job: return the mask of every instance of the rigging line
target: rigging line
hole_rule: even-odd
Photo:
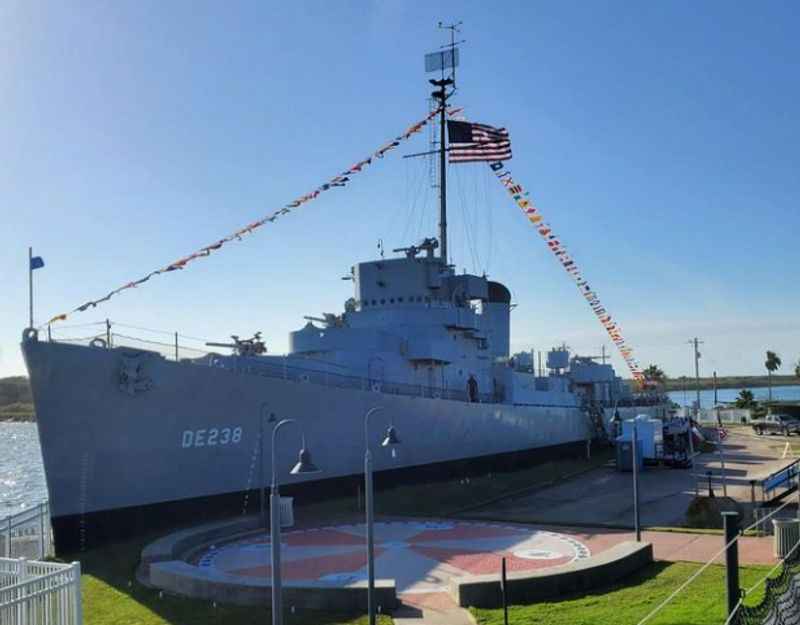
[[[476,258],[478,265],[476,269],[476,273],[483,273],[483,268],[481,242],[481,236],[483,232],[483,222],[481,219],[482,213],[478,193],[478,184],[481,174],[478,174],[476,169],[476,175],[470,177],[471,185],[471,203],[473,207],[473,213],[472,217],[475,242]]]
[[[415,174],[410,184],[413,192],[411,207],[407,214],[406,223],[403,231],[403,235],[400,243],[404,244],[408,241],[407,237],[411,234],[412,224],[415,223],[416,210],[419,205],[419,199],[422,192],[423,194],[423,187],[425,183],[425,175],[421,175],[421,165],[417,162],[410,165],[413,167],[412,172]]]
[[[486,170],[483,180],[483,189],[484,207],[487,213],[488,225],[488,258],[486,264],[486,272],[488,275],[492,263],[494,247],[493,218],[493,211],[489,201],[489,191],[490,173]]]
[[[466,241],[472,264],[472,269],[473,273],[477,273],[477,264],[475,246],[472,239],[468,214],[466,207],[467,203],[464,187],[465,185],[460,172],[455,176],[457,189],[459,195],[462,218]]]
[[[168,331],[149,328],[111,321],[112,327],[116,326],[165,335],[170,336],[174,336],[175,332]],[[178,333],[178,337],[205,343],[211,339],[195,337]]]
[[[89,322],[81,324],[75,324],[65,325],[59,326],[58,330],[70,329],[74,329],[87,327],[94,326],[105,325],[107,321],[99,321],[97,322]],[[48,324],[44,324],[40,327],[44,327]]]

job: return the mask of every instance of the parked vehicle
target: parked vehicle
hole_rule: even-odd
[[[756,434],[761,435],[767,433],[776,433],[788,436],[794,433],[800,433],[800,420],[791,416],[783,414],[771,414],[762,419],[752,421],[751,424]]]

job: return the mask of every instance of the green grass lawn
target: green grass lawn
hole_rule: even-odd
[[[701,566],[694,563],[673,563],[657,562],[638,573],[625,579],[622,584],[609,587],[589,594],[526,606],[512,605],[509,609],[509,623],[516,625],[635,625]],[[648,623],[652,625],[719,625],[725,621],[725,574],[723,566],[714,565],[710,567],[695,580],[665,608]],[[765,565],[740,568],[740,585],[747,589],[761,579],[771,569]],[[501,625],[503,621],[503,610],[473,609],[471,611],[480,625]],[[748,597],[747,604],[758,602],[763,595],[763,586]]]
[[[270,622],[270,612],[265,608],[223,606],[201,601],[166,595],[142,586],[135,581],[135,571],[142,548],[157,536],[150,536],[92,550],[88,552],[64,557],[67,561],[80,560],[82,567],[82,588],[84,619],[85,625],[262,625]],[[367,617],[311,612],[297,605],[295,615],[286,614],[287,625],[366,625]],[[383,625],[391,625],[390,617],[382,616],[379,622]]]

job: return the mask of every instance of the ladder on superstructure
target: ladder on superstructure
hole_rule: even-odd
[[[586,401],[583,406],[582,410],[586,414],[589,424],[592,439],[596,440],[609,441],[609,435],[605,425],[604,412],[601,406],[593,401]]]

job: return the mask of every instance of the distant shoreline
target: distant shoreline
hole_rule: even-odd
[[[35,414],[29,413],[27,414],[13,414],[15,415],[0,414],[0,423],[17,423],[32,422],[36,422]]]
[[[726,376],[717,378],[716,389],[765,388],[769,386],[768,376]],[[664,385],[664,390],[668,392],[687,390],[695,390],[697,386],[695,379],[686,377],[686,379],[676,378],[669,378]],[[800,377],[788,376],[772,376],[772,387],[787,386],[800,386]],[[713,377],[701,377],[699,386],[700,390],[711,390],[715,389]]]

